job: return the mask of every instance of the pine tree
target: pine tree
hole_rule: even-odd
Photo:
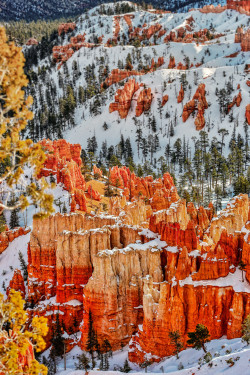
[[[18,256],[19,256],[19,260],[21,268],[23,275],[24,281],[27,281],[28,277],[27,264],[24,259],[23,254],[22,255],[21,251],[19,251]]]
[[[242,341],[246,342],[248,346],[250,343],[250,315],[248,315],[246,319],[244,321],[242,327],[242,331],[243,335],[242,337]]]
[[[131,367],[129,365],[128,359],[126,359],[123,366],[120,370],[121,370],[121,372],[127,373],[131,371]]]
[[[78,370],[85,370],[85,372],[90,368],[89,361],[89,359],[84,352],[77,356],[77,358],[78,362],[76,363],[75,364],[75,369]]]
[[[209,338],[210,335],[208,330],[207,327],[201,324],[197,324],[196,329],[194,332],[189,332],[188,334],[189,340],[187,340],[187,344],[192,346],[193,347],[198,350],[203,349],[206,354],[207,352],[206,348],[204,344],[210,341]]]
[[[56,357],[58,356],[62,357],[62,356],[64,352],[64,340],[62,336],[62,327],[61,323],[59,319],[59,310],[56,316],[56,322],[54,331],[52,339],[52,346],[51,351]]]
[[[171,344],[175,346],[175,349],[174,354],[175,354],[177,359],[179,359],[179,353],[182,348],[183,348],[183,344],[180,339],[181,336],[180,335],[179,331],[171,331],[169,332],[169,336],[171,343]]]
[[[242,272],[242,282],[244,282],[244,272],[246,269],[247,264],[245,264],[241,259],[239,263],[239,268]]]
[[[11,213],[9,225],[11,229],[15,228],[19,226],[19,222],[18,211],[19,210],[15,209],[11,211]]]
[[[92,370],[95,366],[95,362],[94,353],[98,344],[95,329],[94,331],[92,315],[91,311],[89,311],[89,319],[88,336],[86,346],[87,351],[89,351],[91,356],[92,364]]]

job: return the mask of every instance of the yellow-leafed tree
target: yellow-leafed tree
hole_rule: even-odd
[[[0,374],[9,375],[47,375],[47,368],[34,359],[34,347],[38,353],[45,348],[45,342],[42,337],[48,333],[47,319],[43,317],[34,317],[31,324],[31,330],[26,330],[25,328],[27,324],[28,317],[24,309],[24,301],[18,291],[11,290],[8,298],[6,300],[1,293],[0,296]]]
[[[28,83],[28,81],[24,73],[24,57],[20,47],[15,46],[15,44],[7,41],[6,34],[4,28],[0,26],[0,190],[2,199],[0,202],[0,213],[5,209],[25,208],[31,203],[39,206],[39,213],[36,215],[43,217],[53,212],[53,196],[46,193],[48,185],[45,179],[40,180],[39,184],[27,182],[24,176],[24,169],[26,165],[32,172],[32,177],[36,178],[45,160],[45,155],[40,145],[33,143],[30,139],[21,139],[21,132],[25,129],[27,122],[33,118],[33,114],[29,109],[32,103],[32,97],[26,97],[24,90]],[[10,203],[9,197],[14,193],[15,195],[15,202]]]

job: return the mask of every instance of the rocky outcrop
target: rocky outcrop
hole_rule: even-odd
[[[26,228],[18,227],[11,230],[7,230],[1,233],[0,234],[0,254],[5,251],[11,242],[15,239],[30,232],[30,228]]]
[[[246,280],[250,279],[249,238],[249,200],[247,195],[239,195],[229,202],[227,208],[215,217],[212,203],[206,209],[180,199],[172,178],[168,172],[154,181],[152,175],[140,179],[126,167],[114,166],[109,173],[110,185],[117,187],[119,181],[119,195],[110,198],[108,215],[92,216],[84,214],[54,215],[42,221],[34,220],[28,254],[28,301],[36,307],[28,310],[31,316],[40,315],[48,317],[50,332],[46,340],[49,346],[56,318],[61,321],[67,334],[67,351],[76,343],[86,350],[90,317],[100,345],[106,340],[110,342],[112,349],[116,350],[129,343],[129,359],[138,363],[144,362],[146,358],[155,362],[174,352],[167,333],[171,330],[179,330],[185,347],[188,333],[194,329],[198,322],[207,326],[212,339],[219,338],[223,335],[232,338],[241,336],[241,324],[250,312],[249,286],[241,281],[241,271],[237,268],[241,258],[246,264]],[[193,100],[203,102],[204,86],[198,89]],[[13,285],[21,284],[17,274],[13,280]],[[77,339],[73,336],[80,330],[82,336]]]
[[[197,322],[205,325],[208,329],[212,339],[219,338],[224,335],[230,338],[241,336],[241,325],[243,321],[250,312],[250,302],[247,293],[236,293],[232,286],[224,287],[209,285],[199,285],[199,281],[194,285],[183,282],[165,283],[155,284],[150,278],[144,282],[143,312],[144,314],[143,324],[138,331],[133,337],[130,343],[129,359],[134,362],[143,363],[146,358],[151,360],[156,361],[173,353],[174,349],[170,342],[167,332],[179,330],[185,347],[187,338],[187,333],[195,329]]]
[[[163,108],[168,101],[169,99],[169,96],[168,95],[164,95],[162,99],[162,103],[161,104]]]
[[[99,178],[101,178],[103,174],[102,170],[100,169],[95,165],[93,167],[93,173],[94,177]]]
[[[103,88],[106,88],[127,78],[131,76],[143,75],[143,72],[139,72],[135,70],[127,70],[113,69],[111,72],[111,73],[106,79],[102,85]]]
[[[248,0],[227,0],[227,9],[232,9],[237,11],[243,14],[245,14],[250,15],[250,5]]]
[[[153,95],[151,92],[151,88],[144,88],[140,93],[137,100],[136,111],[136,115],[137,117],[141,116],[142,113],[149,111],[149,109],[150,109],[153,97]]]
[[[227,8],[227,6],[222,6],[219,4],[218,6],[214,6],[213,4],[209,5],[206,5],[202,8],[201,8],[198,10],[202,13],[208,14],[209,13],[218,13],[216,14],[224,12]]]
[[[246,120],[249,126],[250,124],[250,105],[249,103],[246,107],[245,114]]]
[[[206,108],[207,109],[208,108],[208,104],[206,100],[205,91],[205,84],[200,84],[197,89],[194,95],[192,100],[185,104],[182,116],[183,122],[186,122],[190,115],[196,110],[198,110],[198,112],[195,121],[196,130],[200,130],[204,128],[205,124],[204,113]]]
[[[110,254],[108,251],[100,252],[94,259],[94,270],[93,275],[84,289],[84,311],[81,342],[82,347],[85,348],[88,334],[88,323],[89,313],[91,310],[94,328],[98,334],[98,339],[101,343],[107,338],[114,350],[120,348],[121,344],[127,345],[133,333],[142,322],[143,318],[142,310],[143,296],[143,278],[150,277],[156,284],[163,280],[161,265],[160,251],[148,249],[142,250],[131,247],[124,249],[113,250]]]
[[[78,144],[71,144],[63,140],[49,141],[51,140],[42,140],[40,143],[47,153],[47,157],[43,167],[40,172],[40,177],[45,176],[56,175],[57,179],[57,183],[62,183],[65,189],[71,193],[72,200],[71,203],[71,213],[78,209],[82,211],[87,211],[85,194],[86,184],[84,177],[81,172],[82,161],[81,158],[81,146]]]
[[[33,38],[30,38],[26,43],[27,46],[36,45],[38,45],[38,43],[37,39]]]
[[[175,60],[174,56],[170,56],[170,58],[168,68],[171,69],[175,68],[176,64],[175,65]]]
[[[29,298],[37,301],[43,298],[48,299],[56,295],[56,284],[57,280],[56,267],[57,256],[56,256],[58,236],[65,231],[76,232],[83,228],[87,231],[91,229],[101,228],[106,225],[111,225],[115,224],[115,219],[111,218],[91,217],[80,214],[66,215],[56,214],[52,216],[41,221],[41,220],[34,219],[33,224],[33,229],[31,236],[28,252],[28,266],[29,280],[28,282]]]
[[[240,105],[242,100],[242,96],[240,91],[237,96],[235,96],[232,102],[228,104],[228,112],[232,109],[235,104],[238,108]]]
[[[58,32],[59,36],[63,33],[66,33],[71,32],[76,28],[76,24],[74,23],[63,23],[65,24],[60,24],[58,28]]]
[[[245,52],[250,51],[250,29],[244,31],[242,27],[238,27],[236,31],[235,38],[235,43],[241,43],[241,50]],[[250,10],[249,13],[250,15]]]
[[[211,222],[210,226],[208,230],[209,237],[211,237],[215,244],[219,241],[223,230],[226,229],[228,234],[232,234],[236,231],[240,231],[241,229],[248,220],[249,204],[248,198],[247,194],[240,194],[229,202],[226,208],[222,211],[218,217],[214,217]]]
[[[99,201],[101,200],[101,196],[99,192],[93,189],[92,185],[89,185],[88,188],[88,194],[90,198],[91,199],[95,199],[93,200]]]
[[[131,102],[135,92],[139,89],[139,84],[135,82],[135,80],[134,79],[130,79],[127,83],[126,82],[123,89],[118,89],[118,90],[115,96],[115,103],[111,103],[109,107],[109,112],[111,113],[117,110],[121,118],[126,118],[128,114],[131,104]]]
[[[11,280],[10,281],[9,285],[7,289],[7,295],[8,295],[10,290],[12,289],[20,292],[23,299],[24,297],[25,299],[25,289],[24,280],[21,272],[19,269],[15,269],[14,274]]]
[[[177,103],[181,103],[183,101],[184,97],[184,90],[182,84],[177,98]]]

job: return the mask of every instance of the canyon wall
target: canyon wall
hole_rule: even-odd
[[[90,215],[85,213],[55,214],[43,220],[34,219],[28,252],[28,291],[26,298],[29,303],[29,315],[47,316],[50,329],[46,341],[49,347],[53,332],[53,326],[58,318],[68,335],[66,341],[67,351],[77,344],[86,350],[90,321],[90,316],[100,345],[107,339],[114,351],[129,343],[129,360],[139,363],[144,362],[146,358],[155,361],[172,354],[174,349],[168,337],[168,331],[179,330],[183,343],[186,348],[187,333],[195,329],[197,322],[207,326],[212,340],[225,335],[229,338],[241,337],[241,324],[250,312],[249,199],[246,194],[241,194],[230,201],[225,209],[216,217],[212,203],[207,208],[194,206],[179,197],[172,178],[168,173],[155,180],[151,176],[139,178],[127,168],[116,166],[110,169],[110,184],[114,186],[119,182],[120,195],[109,198],[108,213],[100,215]],[[53,147],[42,174],[55,173],[61,182],[61,171],[58,167],[62,160],[80,167],[79,150],[63,142],[58,144],[48,143],[47,148]],[[9,287],[20,291],[25,295],[23,279],[19,271],[15,271]],[[206,106],[205,87],[200,85],[192,100]],[[239,266],[241,259],[245,264],[243,278]],[[96,175],[101,171],[95,167]]]

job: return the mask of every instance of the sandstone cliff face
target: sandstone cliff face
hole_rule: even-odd
[[[184,345],[186,345],[187,333],[195,329],[197,322],[201,323],[208,327],[210,333],[212,338],[218,338],[225,334],[229,339],[241,335],[241,323],[250,311],[250,302],[247,293],[236,293],[232,287],[201,286],[172,284],[166,283],[162,283],[158,285],[154,285],[151,280],[144,281],[144,287],[143,310],[144,316],[143,325],[133,337],[130,343],[129,359],[134,362],[141,363],[146,359],[146,352],[152,360],[159,361],[159,359],[173,353],[173,348],[166,332],[178,330],[184,339]]]
[[[154,282],[158,283],[163,280],[161,265],[160,251],[142,250],[136,250],[132,247],[122,250],[114,250],[110,255],[108,251],[100,252],[94,259],[94,270],[93,275],[84,289],[84,315],[83,319],[84,323],[81,329],[82,333],[81,344],[84,349],[86,344],[88,329],[88,321],[89,311],[91,311],[94,324],[94,328],[98,333],[98,339],[102,342],[107,338],[114,349],[121,348],[121,343],[125,345],[128,343],[133,333],[142,322],[143,278],[150,276]]]
[[[225,335],[229,338],[240,337],[242,322],[250,312],[250,288],[247,281],[241,283],[241,272],[237,268],[241,258],[246,264],[246,279],[250,280],[249,235],[249,197],[243,194],[232,199],[218,217],[213,217],[213,205],[209,204],[209,208],[197,207],[179,197],[172,178],[167,172],[162,178],[154,180],[151,176],[139,178],[126,167],[113,167],[110,171],[110,184],[117,187],[117,180],[124,195],[110,198],[108,215],[92,216],[80,214],[61,215],[57,214],[42,221],[35,220],[28,252],[28,301],[37,303],[35,309],[29,311],[31,315],[42,315],[48,317],[50,328],[55,324],[57,315],[64,324],[66,332],[71,335],[81,330],[80,346],[86,349],[90,311],[99,343],[108,338],[113,350],[129,343],[129,359],[141,364],[147,357],[155,361],[174,352],[167,334],[169,330],[179,330],[186,347],[187,333],[195,329],[197,322],[207,326],[212,339]],[[203,102],[204,87],[200,87],[194,96],[194,101]],[[21,278],[17,274],[13,279],[12,284],[15,288],[22,288]],[[70,335],[67,341],[67,351],[76,344]],[[48,346],[53,332],[51,328],[47,340]]]
[[[241,229],[248,220],[249,204],[248,198],[247,194],[240,194],[240,195],[231,200],[228,204],[225,210],[221,211],[220,215],[212,220],[211,224],[208,231],[209,235],[216,244],[219,240],[222,232],[225,228],[229,234],[233,233],[236,231],[240,231]]]

